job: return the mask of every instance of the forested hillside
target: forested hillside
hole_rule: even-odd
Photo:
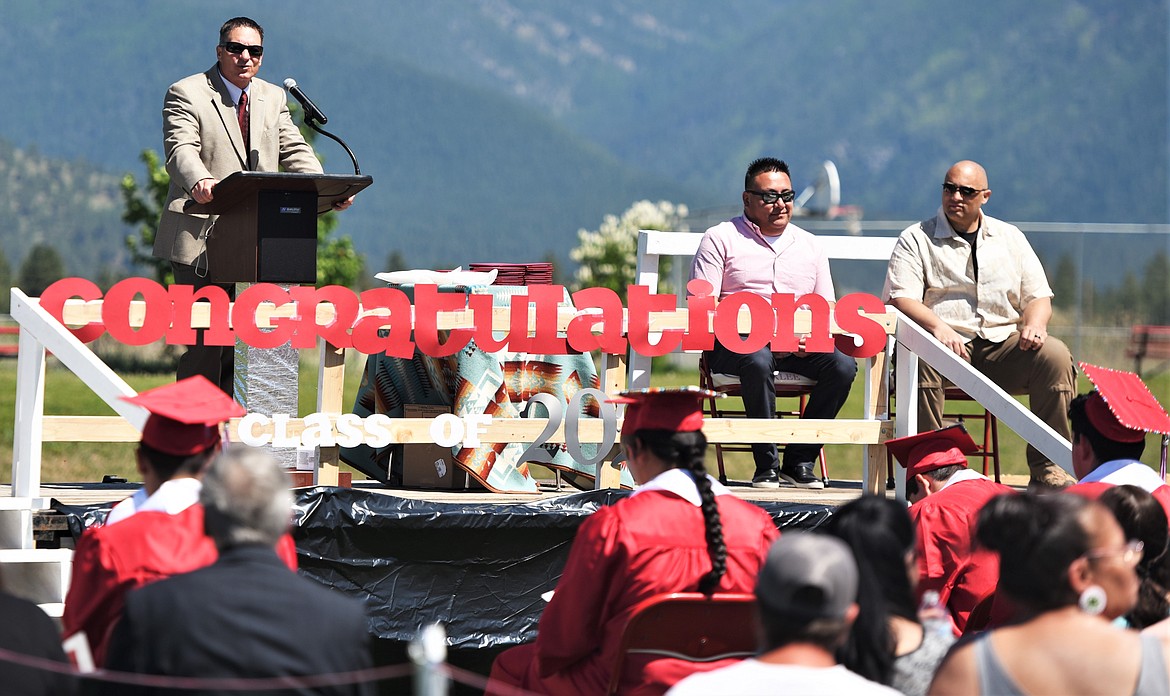
[[[124,271],[127,257],[122,240],[130,232],[120,219],[122,202],[118,189],[119,176],[84,161],[66,161],[46,158],[35,150],[20,150],[0,138],[0,250],[15,270],[31,248],[45,242],[58,250],[68,272],[96,279],[105,272]]]
[[[342,218],[339,234],[350,234],[375,271],[393,249],[412,265],[448,266],[469,261],[567,259],[577,228],[592,228],[638,199],[669,199],[696,208],[736,202],[744,164],[762,153],[789,159],[798,187],[808,182],[822,159],[834,159],[841,173],[844,203],[862,206],[867,218],[917,219],[937,207],[939,177],[951,161],[971,156],[987,165],[994,193],[990,213],[1014,221],[1166,222],[1168,217],[1167,20],[1167,0],[991,0],[951,12],[928,0],[719,3],[696,0],[557,2],[541,0],[436,0],[413,2],[288,0],[250,4],[245,10],[268,28],[262,76],[276,83],[291,74],[330,117],[329,127],[347,140],[376,184]],[[169,82],[212,65],[218,24],[242,8],[225,0],[155,3],[0,0],[0,90],[12,103],[0,125],[0,137],[19,149],[48,155],[78,183],[85,172],[140,173],[138,153],[161,145],[161,99]],[[66,205],[41,206],[45,216],[60,209],[69,219],[0,220],[0,242],[15,265],[35,230],[53,229],[70,248],[88,274],[119,259],[122,238],[113,209],[79,218]],[[345,172],[350,164],[341,149],[324,140],[327,171]],[[0,180],[0,202],[9,207],[23,195],[9,180]],[[76,198],[118,203],[107,183]]]

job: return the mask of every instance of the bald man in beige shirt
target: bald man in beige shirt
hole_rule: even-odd
[[[960,161],[947,170],[942,186],[942,205],[935,217],[903,230],[889,262],[885,293],[891,304],[933,334],[935,338],[1009,393],[1027,393],[1031,411],[1065,439],[1071,438],[1067,416],[1069,403],[1075,394],[1076,371],[1068,346],[1047,333],[1053,293],[1038,258],[1019,228],[984,214],[981,207],[992,197],[985,169],[974,161]],[[934,368],[920,362],[919,431],[941,428],[946,381]],[[1027,452],[1031,488],[1063,488],[1076,480],[1029,445]]]

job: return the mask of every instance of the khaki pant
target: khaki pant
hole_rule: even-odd
[[[1075,395],[1076,371],[1069,348],[1060,340],[1049,336],[1039,351],[1026,351],[1019,348],[1019,333],[1014,333],[1006,340],[998,344],[978,337],[967,343],[972,366],[1009,394],[1027,394],[1030,410],[1057,433],[1071,440],[1071,432],[1067,415],[1070,402]],[[920,383],[918,421],[919,433],[943,427],[944,388],[949,382],[934,369],[920,360],[919,367]],[[1027,464],[1033,473],[1052,463],[1030,444],[1027,448]]]

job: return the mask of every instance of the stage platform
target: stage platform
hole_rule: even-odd
[[[544,602],[542,595],[555,588],[578,524],[591,513],[630,494],[624,490],[577,491],[567,486],[558,491],[548,486],[537,495],[502,495],[482,491],[388,490],[375,482],[357,481],[351,489],[325,487],[297,488],[293,531],[301,573],[368,604],[371,634],[385,640],[407,641],[425,624],[438,621],[447,627],[450,648],[479,648],[512,645],[532,639]],[[113,504],[131,494],[137,486],[129,484],[43,483],[40,496],[52,500],[52,510],[35,516],[39,545],[71,546],[85,528],[100,521]],[[815,528],[832,514],[833,509],[861,495],[861,482],[839,480],[822,490],[752,488],[746,481],[729,485],[734,494],[763,508],[781,529]]]
[[[581,492],[566,484],[559,491],[548,481],[541,481],[539,494],[497,494],[482,490],[448,490],[387,488],[375,480],[353,481],[353,489],[421,501],[496,504],[527,503]],[[745,481],[732,481],[728,485],[735,495],[746,500],[774,502],[817,503],[838,506],[858,497],[861,492],[861,481],[834,480],[828,488],[821,490],[798,489],[786,484],[779,489],[754,489]],[[92,505],[117,502],[133,493],[139,487],[139,483],[120,483],[110,484],[84,482],[80,483],[41,483],[40,497],[56,500],[65,505]],[[11,496],[11,484],[0,484],[0,497]]]

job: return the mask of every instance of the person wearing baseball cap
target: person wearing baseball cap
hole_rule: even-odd
[[[779,533],[773,520],[760,508],[737,498],[705,471],[702,400],[716,394],[693,387],[678,389],[650,389],[626,393],[614,400],[627,405],[620,434],[627,465],[638,488],[632,495],[589,516],[579,527],[555,593],[542,615],[536,642],[503,651],[493,665],[487,693],[513,693],[500,685],[559,695],[606,693],[625,627],[634,606],[649,598],[672,592],[751,592],[770,545]],[[715,669],[728,661],[699,664],[669,657],[637,653],[628,659],[617,686],[620,693],[661,693],[680,678],[700,669]]]
[[[1076,396],[1068,409],[1072,433],[1072,459],[1074,473],[1080,482],[1069,491],[1093,498],[1097,497],[1107,486],[1134,485],[1152,494],[1170,515],[1170,487],[1165,482],[1165,451],[1163,449],[1161,474],[1140,460],[1144,451],[1147,432],[1170,433],[1170,418],[1137,374],[1080,363],[1081,370],[1097,389],[1089,393]]]
[[[839,664],[836,655],[858,614],[857,595],[860,580],[858,567],[848,546],[836,537],[806,532],[793,532],[785,535],[774,543],[759,574],[755,592],[760,621],[762,654],[728,667],[691,676],[677,684],[667,692],[669,696],[780,694],[897,694],[894,689],[865,679]]]
[[[958,632],[965,630],[968,617],[976,605],[995,589],[998,578],[998,560],[994,555],[974,548],[972,543],[974,523],[982,506],[991,498],[1013,490],[968,468],[967,456],[979,449],[963,426],[959,424],[937,430],[887,441],[887,449],[906,470],[906,496],[913,503],[908,511],[915,527],[918,570],[917,596],[919,601],[928,590],[937,591],[950,613]]]
[[[153,581],[209,565],[217,558],[216,546],[204,532],[204,508],[198,504],[204,471],[221,447],[220,425],[232,417],[243,415],[246,411],[201,375],[123,398],[150,411],[136,455],[138,467],[144,478],[143,495],[137,500],[131,497],[114,508],[121,511],[117,521],[89,529],[79,539],[73,556],[72,577],[62,616],[64,638],[83,631],[88,639],[95,665],[102,666],[111,630],[121,614],[125,593]],[[288,567],[296,569],[295,547],[287,535],[276,548]]]

